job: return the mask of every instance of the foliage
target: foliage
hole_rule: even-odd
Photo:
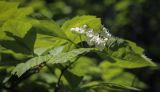
[[[133,42],[127,40],[112,36],[107,42],[103,51],[99,50],[94,46],[90,46],[86,43],[86,39],[85,35],[77,34],[70,31],[72,27],[80,27],[86,25],[90,28],[94,30],[95,33],[100,33],[102,25],[100,19],[94,16],[88,15],[78,16],[69,20],[64,22],[62,26],[55,22],[51,19],[52,13],[45,8],[43,4],[39,1],[37,7],[34,2],[30,3],[26,3],[26,6],[24,2],[18,3],[20,2],[6,1],[4,0],[0,2],[1,13],[0,18],[0,73],[2,73],[0,80],[0,91],[4,92],[6,91],[19,92],[31,92],[35,91],[44,92],[67,92],[88,92],[121,92],[133,90],[138,91],[146,87],[146,85],[140,80],[134,74],[127,71],[126,69],[131,69],[148,67],[156,67],[156,64],[152,60],[145,56],[144,49],[138,46]],[[116,6],[119,9],[123,9],[122,4]],[[36,14],[35,9],[40,9],[40,12]],[[61,1],[59,4],[63,4]],[[82,36],[82,39],[79,37]],[[39,8],[43,7],[43,9]]]

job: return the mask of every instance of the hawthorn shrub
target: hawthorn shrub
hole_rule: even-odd
[[[100,19],[95,16],[89,15],[78,16],[66,21],[62,26],[58,24],[53,20],[49,18],[36,16],[32,7],[24,7],[20,6],[18,2],[12,2],[0,1],[0,68],[0,91],[3,92],[70,92],[118,92],[139,91],[147,87],[147,85],[137,78],[133,73],[128,71],[145,67],[148,68],[156,67],[156,64],[152,60],[145,56],[144,49],[136,45],[136,43],[120,38],[116,37],[103,26]]]

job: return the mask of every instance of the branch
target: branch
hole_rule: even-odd
[[[75,60],[63,69],[62,68],[61,73],[56,84],[55,91],[53,92],[58,92],[60,85],[61,78],[65,71],[67,71],[69,67],[75,63],[80,57],[79,55]]]

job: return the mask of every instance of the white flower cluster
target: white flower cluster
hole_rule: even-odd
[[[71,32],[73,32],[81,34],[85,34],[85,31],[87,27],[87,25],[82,25],[84,26],[80,27],[71,28]]]
[[[71,32],[75,32],[81,34],[85,34],[87,38],[86,40],[89,45],[91,46],[95,45],[94,46],[100,50],[103,50],[105,47],[106,43],[109,39],[111,36],[111,35],[106,28],[102,26],[102,27],[99,32],[100,33],[94,33],[93,29],[88,28],[88,26],[86,25],[81,26],[83,27],[79,27],[71,28]]]

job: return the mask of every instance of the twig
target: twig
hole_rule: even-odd
[[[63,69],[62,68],[61,73],[56,84],[56,86],[54,92],[58,92],[60,85],[61,78],[64,72],[67,71],[67,70],[71,65],[75,63],[75,61],[77,61],[80,57],[79,55],[75,60]]]
[[[58,81],[56,85],[55,90],[54,92],[58,92],[59,87],[60,85],[60,81],[63,74],[69,67],[70,66],[66,66],[65,68],[61,70],[61,73],[58,79]]]

